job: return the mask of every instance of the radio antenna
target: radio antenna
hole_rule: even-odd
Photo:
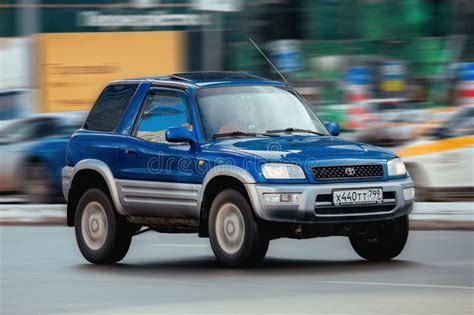
[[[249,40],[262,55],[273,68],[286,83],[288,83],[288,82],[281,72],[278,69],[270,60],[265,54],[253,40],[249,36]]]

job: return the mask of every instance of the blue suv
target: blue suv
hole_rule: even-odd
[[[371,260],[387,260],[395,257],[403,250],[408,236],[408,215],[413,206],[414,185],[401,160],[392,153],[375,147],[338,138],[339,128],[336,123],[323,123],[301,96],[287,84],[243,73],[227,72],[189,72],[162,77],[133,79],[111,82],[101,93],[84,124],[70,139],[66,154],[66,166],[62,171],[64,195],[68,201],[67,212],[67,226],[74,226],[78,245],[85,258],[92,263],[103,264],[118,262],[126,255],[133,236],[148,230],[167,233],[197,233],[201,237],[208,237],[217,260],[225,266],[235,267],[256,265],[265,257],[270,240],[283,237],[300,239],[327,236],[347,236],[356,252],[363,258]]]

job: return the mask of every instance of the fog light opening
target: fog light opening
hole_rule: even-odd
[[[300,194],[296,193],[291,193],[279,194],[267,193],[269,194],[263,194],[265,203],[270,204],[296,204],[298,203],[300,198]]]
[[[415,191],[414,187],[410,187],[412,188],[405,188],[403,191],[405,201],[406,200],[413,200],[415,196]]]

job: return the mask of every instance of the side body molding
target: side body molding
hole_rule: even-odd
[[[130,215],[144,217],[177,218],[196,219],[199,213],[198,204],[198,197],[201,190],[201,185],[196,184],[153,181],[125,180],[116,179],[115,181],[118,191],[119,200],[122,205]]]
[[[73,167],[68,166],[64,167],[62,171],[63,185],[63,192],[66,199],[67,200],[70,187],[75,176],[79,171],[84,170],[93,170],[99,173],[104,179],[107,185],[111,195],[114,205],[118,212],[122,215],[129,215],[125,210],[120,201],[116,183],[113,175],[110,169],[107,164],[99,160],[93,159],[84,159],[79,162]]]
[[[124,207],[122,201],[124,197],[122,192],[119,191],[119,187],[122,187],[126,183],[130,182],[135,184],[141,182],[131,181],[124,181],[116,180],[107,164],[99,160],[91,159],[86,159],[77,163],[74,167],[67,166],[62,170],[63,184],[63,193],[67,200],[70,187],[75,175],[82,170],[92,170],[96,171],[103,177],[106,182],[114,204],[118,212],[122,215],[128,216],[133,214],[127,212]],[[213,168],[208,172],[204,178],[202,185],[184,184],[180,184],[179,190],[183,191],[196,190],[198,193],[197,204],[194,211],[192,210],[192,205],[188,205],[188,210],[183,212],[191,216],[193,212],[196,213],[195,217],[199,217],[199,215],[206,187],[212,179],[218,176],[227,176],[232,177],[240,181],[245,187],[250,197],[253,193],[253,190],[248,188],[253,186],[256,182],[254,178],[249,172],[242,168],[234,166],[222,165]],[[254,209],[260,208],[259,204],[255,204],[256,198],[250,198]],[[192,196],[183,197],[183,202],[191,201]],[[165,183],[148,183],[147,185],[155,186],[159,184],[167,184]],[[175,199],[177,196],[173,196]]]

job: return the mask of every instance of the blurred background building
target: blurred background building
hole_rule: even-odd
[[[324,119],[339,122],[343,129],[343,136],[382,146],[400,146],[428,137],[440,139],[457,136],[473,136],[474,114],[469,110],[462,112],[461,107],[474,105],[474,2],[469,0],[125,0],[0,0],[0,127],[15,119],[39,113],[88,111],[104,84],[112,80],[135,77],[156,76],[182,71],[215,70],[245,71],[267,77],[281,79],[248,39],[252,39],[260,46],[293,86],[314,106]],[[20,133],[20,137],[13,138],[0,132],[0,141],[10,145],[39,138],[30,127],[29,133]],[[472,161],[473,141],[470,137],[462,148]],[[467,119],[460,131],[453,129],[460,116]],[[459,170],[460,166],[455,163],[449,169]],[[56,177],[60,176],[60,167],[55,167]],[[471,175],[467,181],[472,184],[474,180]],[[2,151],[10,150],[4,145]]]
[[[310,100],[322,104],[336,104],[356,102],[366,99],[403,98],[429,102],[436,105],[452,105],[464,102],[461,98],[471,95],[462,81],[468,77],[462,69],[464,63],[474,62],[474,2],[467,0],[256,0],[207,0],[108,0],[104,1],[90,0],[4,0],[0,3],[1,119],[10,118],[25,112],[67,111],[88,109],[103,84],[109,80],[135,76],[158,75],[185,70],[236,70],[274,76],[273,71],[248,40],[250,36],[264,49],[279,68]]]

